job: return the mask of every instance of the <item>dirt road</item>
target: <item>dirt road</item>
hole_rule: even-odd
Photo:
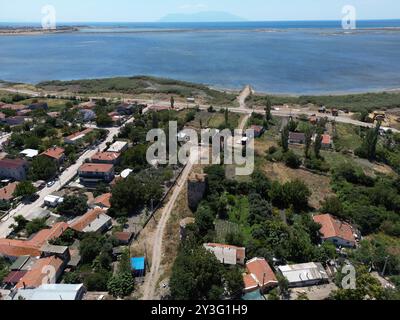
[[[158,223],[154,241],[150,271],[147,275],[144,285],[144,293],[142,299],[145,300],[150,300],[154,298],[157,283],[160,276],[159,271],[160,266],[163,255],[163,238],[165,231],[166,226],[177,199],[186,184],[186,182],[193,168],[194,163],[189,161],[179,179],[176,186],[171,195],[166,205],[162,209],[161,218]]]
[[[159,271],[161,262],[163,257],[163,239],[166,226],[178,197],[186,185],[186,182],[193,168],[193,162],[189,162],[186,166],[178,181],[177,185],[174,190],[167,203],[162,209],[161,218],[158,223],[154,240],[150,272],[147,275],[145,280],[142,300],[150,300],[154,299],[156,288],[160,275]],[[241,107],[246,108],[246,104],[245,101],[247,97],[251,92],[251,88],[247,86],[237,99],[241,102]],[[246,114],[241,121],[238,129],[243,130],[251,114]],[[198,157],[202,158],[202,153]],[[202,151],[207,152],[207,149]]]

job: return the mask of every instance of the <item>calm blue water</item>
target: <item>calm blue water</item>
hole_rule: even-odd
[[[36,83],[45,80],[62,80],[137,75],[141,74],[159,76],[208,84],[216,87],[237,89],[249,83],[258,91],[274,93],[315,94],[333,92],[358,92],[400,88],[400,29],[374,29],[379,28],[400,28],[400,20],[387,21],[360,21],[356,32],[342,32],[340,22],[331,21],[301,22],[186,23],[134,23],[104,24],[88,23],[80,32],[51,35],[11,36],[0,36],[0,79],[4,80]]]

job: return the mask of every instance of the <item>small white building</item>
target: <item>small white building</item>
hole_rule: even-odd
[[[245,257],[245,248],[222,244],[208,243],[204,244],[204,248],[215,255],[216,257],[221,263],[229,265],[235,265],[237,264],[244,265]]]
[[[121,174],[121,178],[125,179],[134,171],[131,169],[126,169],[122,171]]]
[[[329,281],[329,277],[321,263],[316,263],[312,262],[308,263],[293,265],[280,266],[277,268],[282,275],[287,279],[289,283],[289,287],[303,287],[316,285],[330,282]]]
[[[109,147],[107,151],[110,152],[121,153],[127,150],[128,148],[128,143],[124,141],[116,141]]]
[[[51,207],[56,207],[63,202],[64,198],[62,197],[51,195],[44,197],[44,202],[46,206]]]
[[[31,159],[37,156],[38,156],[39,152],[38,150],[32,149],[26,149],[22,151],[21,150],[20,154],[27,158]]]

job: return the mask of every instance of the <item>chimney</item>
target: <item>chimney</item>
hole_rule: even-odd
[[[23,288],[26,289],[26,285],[24,281],[23,284]]]

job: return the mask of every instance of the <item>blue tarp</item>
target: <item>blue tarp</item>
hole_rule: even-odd
[[[136,258],[131,258],[131,266],[134,271],[144,271],[145,269],[145,257],[134,257]]]

